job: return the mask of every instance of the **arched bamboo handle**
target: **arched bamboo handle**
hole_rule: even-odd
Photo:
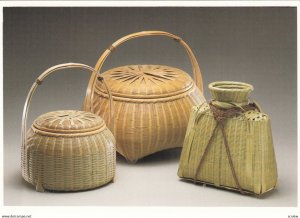
[[[95,68],[99,73],[106,59],[115,48],[117,47],[128,40],[140,37],[153,36],[164,36],[169,37],[175,40],[181,44],[183,46],[187,53],[191,62],[193,70],[193,74],[195,82],[199,89],[203,92],[203,85],[202,76],[199,65],[194,54],[189,46],[179,37],[173,34],[167,32],[161,31],[142,31],[125,36],[116,41],[107,49],[104,52],[100,57],[97,62]],[[91,102],[96,80],[96,74],[93,74],[89,82],[86,94],[86,96],[84,104],[84,108],[87,110],[93,109],[91,107]]]
[[[87,65],[78,63],[64,63],[66,64],[62,64],[56,65],[44,71],[36,80],[31,87],[31,88],[27,96],[23,110],[22,121],[21,140],[22,138],[22,148],[25,149],[26,142],[26,138],[27,118],[29,106],[33,95],[37,87],[42,84],[43,81],[47,76],[56,71],[69,68],[82,68],[86,69],[90,71],[91,71],[96,77],[98,73],[98,78],[103,82],[107,90],[109,97],[110,104],[109,123],[111,123],[112,123],[112,132],[114,128],[113,123],[113,122],[111,122],[113,109],[112,98],[111,93],[107,85],[103,79],[98,72],[94,73],[95,69]]]

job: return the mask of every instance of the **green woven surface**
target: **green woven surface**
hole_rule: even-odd
[[[276,162],[274,153],[270,121],[266,115],[256,111],[249,111],[244,114],[227,120],[225,125],[225,129],[233,161],[238,179],[242,188],[256,194],[261,194],[275,187],[277,179],[277,175]],[[216,124],[213,116],[205,102],[205,105],[193,107],[184,143],[179,165],[178,176],[184,178],[193,179],[196,174],[196,170],[209,139]],[[233,178],[226,153],[221,130],[217,130],[215,137],[210,147],[204,162],[196,179],[200,181],[212,183],[217,186],[223,186],[233,188],[237,188]],[[198,123],[194,121],[198,119]]]
[[[36,186],[40,185],[43,189],[59,191],[75,191],[89,189],[101,186],[113,180],[115,173],[116,156],[115,153],[115,140],[112,134],[108,129],[104,130],[100,133],[87,136],[77,137],[70,137],[66,138],[62,137],[57,137],[45,136],[34,133],[31,127],[28,132],[26,151],[23,155],[25,155],[25,164],[22,170],[23,177],[28,182]]]

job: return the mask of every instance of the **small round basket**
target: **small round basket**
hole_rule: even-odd
[[[113,181],[115,173],[116,158],[115,139],[113,135],[106,125],[103,119],[99,116],[89,112],[73,110],[64,110],[49,112],[38,117],[33,123],[30,129],[26,133],[26,123],[29,105],[33,94],[35,90],[49,74],[60,69],[80,67],[94,72],[93,68],[86,65],[73,63],[68,63],[54,66],[43,72],[32,86],[25,103],[22,121],[22,175],[25,180],[35,186],[37,191],[51,190],[54,191],[76,191],[90,189],[98,187]],[[102,83],[107,87],[103,79],[99,77]],[[110,93],[108,87],[106,92]]]

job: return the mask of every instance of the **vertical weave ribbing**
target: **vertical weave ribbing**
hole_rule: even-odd
[[[79,137],[55,137],[36,134],[30,128],[28,135],[26,150],[25,163],[24,169],[22,170],[24,179],[35,186],[38,182],[45,189],[59,191],[73,191],[89,189],[101,186],[113,180],[115,172],[115,163],[116,159],[115,152],[115,140],[111,132],[107,129],[97,134]]]
[[[181,147],[183,142],[189,116],[192,106],[193,106],[206,101],[198,89],[195,88],[191,91],[186,93],[186,96],[178,99],[167,99],[164,101],[140,102],[128,101],[130,102],[114,99],[114,105],[115,111],[114,115],[115,121],[115,133],[117,144],[117,151],[129,161],[134,162],[150,154],[170,148]],[[102,109],[109,103],[106,97],[95,92],[95,102],[102,102],[101,105],[96,107],[94,112],[102,117],[107,122],[107,111]]]
[[[277,176],[276,162],[275,157],[272,139],[271,125],[268,116],[257,111],[248,111],[238,116],[226,119],[225,129],[228,142],[230,148],[231,156],[241,187],[245,190],[259,195],[272,189],[276,186]],[[205,148],[211,135],[216,122],[206,103],[203,106],[194,106],[191,114],[182,152],[178,172],[178,176],[184,178],[193,179],[198,165],[203,154]],[[196,179],[199,181],[209,183],[218,186],[237,189],[224,147],[224,139],[219,129],[216,134],[210,147],[204,162]]]

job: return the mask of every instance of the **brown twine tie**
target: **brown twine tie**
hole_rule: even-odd
[[[225,122],[227,118],[230,118],[241,113],[246,111],[258,109],[259,110],[255,103],[251,103],[247,105],[239,107],[237,106],[228,109],[220,108],[214,105],[213,105],[211,101],[209,104],[211,112],[213,113],[214,118],[217,122],[216,126],[214,127],[213,132],[206,146],[198,166],[196,170],[196,173],[194,178],[194,182],[196,183],[198,175],[199,175],[202,164],[203,165],[205,157],[207,156],[208,150],[215,136],[216,131],[220,126],[222,134],[225,148],[232,174],[237,187],[240,192],[240,193],[245,194],[239,183],[233,163],[227,139],[225,129]]]

